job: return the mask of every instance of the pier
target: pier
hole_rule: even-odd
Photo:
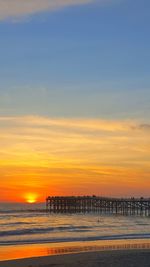
[[[133,215],[150,216],[150,198],[147,199],[143,198],[112,198],[93,196],[95,195],[91,196],[65,196],[67,197],[59,196],[50,196],[46,198],[46,208],[47,212],[60,213],[88,213],[92,212],[106,214],[112,214]]]

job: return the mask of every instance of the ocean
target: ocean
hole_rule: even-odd
[[[0,203],[0,245],[3,246],[15,245],[32,244],[57,243],[66,242],[85,241],[108,240],[133,239],[150,239],[150,217],[109,215],[96,213],[84,214],[54,214],[46,213],[44,203],[36,204],[8,204]]]

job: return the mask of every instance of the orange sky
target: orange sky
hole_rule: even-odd
[[[0,117],[0,177],[1,181],[0,194],[0,201],[26,201],[33,198],[38,201],[44,201],[47,195],[75,195],[90,194],[120,196],[149,196],[150,181],[149,177],[150,171],[150,163],[149,159],[150,151],[150,147],[149,128],[138,121],[115,121],[95,119],[53,119],[46,117],[29,116],[27,117]]]

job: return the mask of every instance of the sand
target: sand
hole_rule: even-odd
[[[82,242],[77,242],[49,244],[34,244],[18,246],[10,246],[0,247],[0,267],[150,267],[150,239],[140,240],[110,240]]]
[[[43,257],[39,257],[26,259],[6,261],[0,262],[0,267],[150,267],[150,250],[123,250],[119,251],[113,251],[91,252],[86,252],[82,253],[52,256]]]

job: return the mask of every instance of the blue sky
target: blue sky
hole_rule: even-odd
[[[150,4],[148,0],[141,1],[139,0],[111,0],[106,4],[99,0],[92,0],[87,3],[83,4],[83,0],[79,5],[72,5],[71,1],[62,8],[55,8],[55,10],[45,8],[44,11],[38,7],[39,12],[33,10],[24,12],[17,8],[17,0],[13,0],[14,4],[14,11],[0,11],[0,109],[1,115],[43,115],[53,117],[78,117],[121,118],[126,119],[135,118],[145,121],[149,120],[150,116],[149,106],[150,100],[150,67],[149,63],[150,59],[150,32],[149,28],[150,22],[149,12],[150,8]],[[35,0],[29,0],[35,3]],[[44,2],[52,2],[50,0]]]

